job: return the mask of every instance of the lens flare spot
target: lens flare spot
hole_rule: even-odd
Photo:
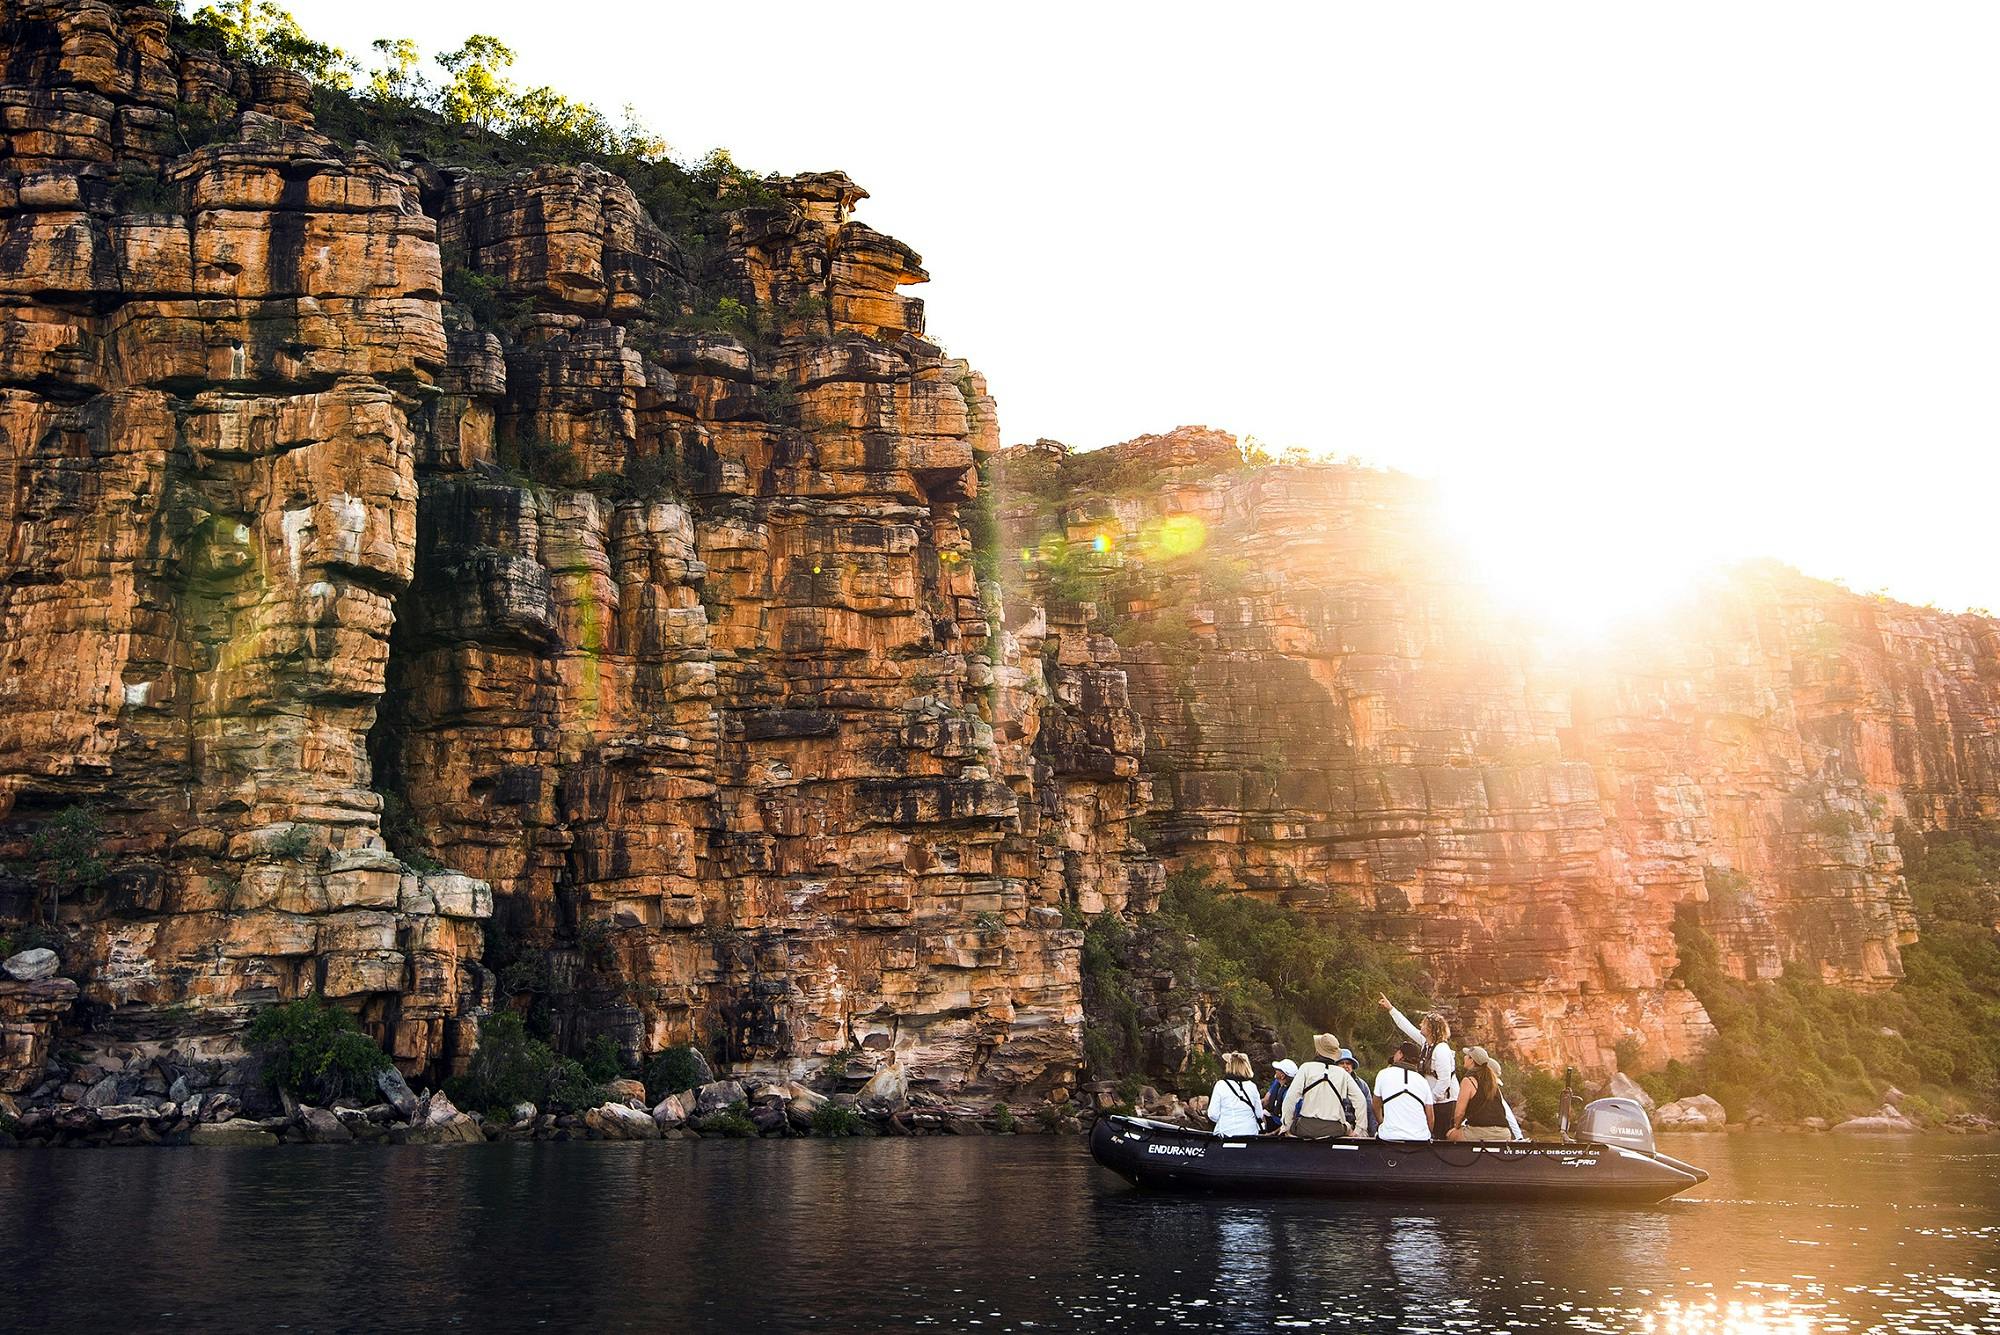
[[[1099,533],[1091,541],[1091,548],[1094,553],[1103,554],[1110,551],[1112,544],[1109,535]]]
[[[1160,525],[1158,540],[1161,552],[1166,556],[1173,557],[1188,555],[1202,548],[1206,541],[1206,525],[1200,517],[1189,514],[1176,514],[1166,518]]]

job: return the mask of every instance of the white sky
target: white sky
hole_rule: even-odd
[[[614,112],[627,101],[685,157],[722,144],[756,170],[844,169],[873,193],[860,216],[924,253],[932,335],[988,373],[1009,442],[1049,435],[1086,448],[1195,422],[1436,477],[1500,597],[1584,622],[1658,599],[1707,562],[1768,554],[1854,586],[1950,607],[2000,604],[1992,521],[2000,485],[2000,172],[2000,7],[1981,4],[1583,3],[1262,6],[873,4],[290,0],[307,31],[355,50],[377,36],[410,36],[433,53],[483,30],[518,48],[517,78],[552,84]]]

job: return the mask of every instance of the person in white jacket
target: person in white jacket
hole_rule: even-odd
[[[1224,1072],[1211,1089],[1206,1114],[1217,1134],[1229,1136],[1255,1136],[1262,1132],[1262,1103],[1254,1082],[1254,1071],[1247,1055],[1241,1051],[1224,1054]]]
[[[1377,1002],[1406,1038],[1420,1045],[1423,1054],[1419,1070],[1429,1082],[1432,1096],[1432,1134],[1441,1137],[1450,1127],[1458,1092],[1455,1054],[1449,1043],[1450,1027],[1444,1016],[1436,1011],[1425,1014],[1421,1027],[1413,1023],[1382,994]]]

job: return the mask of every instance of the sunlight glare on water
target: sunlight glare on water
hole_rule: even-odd
[[[1787,1303],[1731,1302],[1719,1304],[1712,1299],[1705,1303],[1685,1303],[1675,1300],[1665,1300],[1654,1310],[1644,1314],[1638,1329],[1646,1335],[1813,1335],[1817,1325],[1809,1314],[1794,1310]]]

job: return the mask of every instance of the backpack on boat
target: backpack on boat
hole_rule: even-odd
[[[1294,1105],[1295,1112],[1291,1134],[1296,1138],[1314,1140],[1347,1137],[1356,1123],[1356,1111],[1350,1098],[1334,1086],[1325,1069],[1297,1095]],[[1321,1084],[1336,1088],[1336,1094],[1347,1119],[1327,1119],[1306,1115],[1301,1111],[1305,1096]]]

